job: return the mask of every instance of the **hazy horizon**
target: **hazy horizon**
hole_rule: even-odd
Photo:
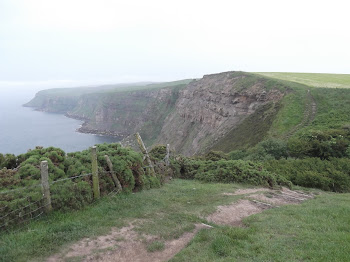
[[[349,32],[350,16],[348,16],[349,4],[345,1],[335,0],[331,4],[327,1],[278,1],[274,0],[260,1],[255,0],[243,1],[219,0],[215,2],[194,0],[173,2],[156,0],[145,1],[79,0],[42,1],[38,0],[1,0],[0,5],[0,89],[8,89],[18,85],[36,88],[68,87],[151,81],[159,82],[202,77],[203,75],[228,71],[334,73],[349,74],[350,47],[350,36]]]

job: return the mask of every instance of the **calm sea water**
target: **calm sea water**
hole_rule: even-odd
[[[5,91],[0,89],[0,153],[6,153],[19,154],[27,152],[28,149],[32,149],[36,146],[42,146],[46,147],[51,146],[62,148],[66,152],[71,152],[84,150],[96,144],[118,142],[118,138],[77,133],[76,129],[81,125],[81,121],[68,118],[63,115],[36,111],[31,108],[21,106],[35,96],[36,91],[32,90],[18,90],[12,88],[11,91],[7,90]]]

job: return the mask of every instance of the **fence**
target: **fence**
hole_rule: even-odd
[[[0,191],[0,196],[12,193],[15,193],[19,195],[27,195],[27,196],[15,200],[18,204],[22,199],[25,204],[14,210],[10,210],[9,206],[7,205],[0,208],[0,231],[8,229],[15,225],[24,224],[30,221],[38,218],[43,214],[51,212],[52,210],[51,192],[50,187],[54,184],[72,180],[91,176],[93,196],[94,200],[99,199],[101,194],[100,191],[100,184],[99,175],[109,176],[113,182],[114,188],[108,194],[108,195],[120,193],[122,189],[121,184],[114,170],[112,163],[107,155],[104,156],[108,165],[109,171],[98,171],[97,156],[97,150],[95,146],[91,148],[91,161],[92,173],[84,174],[66,178],[59,179],[51,182],[49,181],[48,162],[43,160],[40,165],[41,183],[25,187],[17,188],[5,191]],[[140,148],[148,165],[143,167],[146,172],[150,171],[149,175],[155,176],[154,167],[150,158],[147,150],[143,143],[139,134],[137,132],[136,136],[138,143],[139,141]],[[156,165],[160,162],[164,162],[168,167],[170,154],[169,147],[167,144],[166,155],[162,160],[154,164]],[[29,197],[27,192],[30,190],[36,190],[35,194]],[[5,214],[6,209],[10,211]]]

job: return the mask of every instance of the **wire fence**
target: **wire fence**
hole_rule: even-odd
[[[39,217],[44,214],[44,208],[52,203],[44,203],[44,199],[43,194],[40,189],[40,199],[31,202],[32,194],[29,198],[28,191],[41,187],[42,187],[42,183],[23,187],[17,188],[0,192],[0,198],[6,196],[10,194],[15,194],[15,197],[18,195],[27,195],[21,198],[15,198],[4,206],[0,207],[0,229],[1,231],[23,224]],[[88,174],[83,174],[71,177],[59,179],[48,183],[51,185],[62,182],[69,181],[80,178],[81,178],[93,175],[90,173]],[[13,210],[11,210],[12,207],[21,202],[27,203],[18,207]],[[12,202],[17,202],[13,205]]]
[[[6,205],[0,207],[0,231],[12,230],[17,226],[19,230],[20,225],[25,225],[29,223],[26,223],[39,218],[45,213],[45,208],[52,203],[47,203],[45,198],[43,184],[39,183],[23,187],[15,188],[10,190],[0,191],[0,205],[1,203],[1,198],[6,199],[3,203]],[[115,185],[113,176],[117,175],[117,173],[113,171],[107,171],[99,169],[98,173],[102,179],[102,186],[104,195],[109,196],[113,196],[119,193],[122,190]],[[48,182],[49,185],[58,185],[56,184],[92,176],[94,174],[88,173],[65,178],[63,178]],[[141,167],[145,170],[148,168],[153,168],[164,163],[168,166],[169,160],[169,155],[166,155],[165,157],[154,164]],[[39,189],[38,191],[30,194],[30,192]],[[12,201],[9,195],[13,194]],[[39,193],[39,197],[34,194]],[[56,186],[56,190],[52,191],[58,192]]]
[[[157,166],[162,163],[169,164],[166,162],[170,160],[168,160],[169,158],[170,157],[166,155],[165,157],[152,165],[145,166],[141,167],[144,169],[151,168],[155,168],[153,167]]]

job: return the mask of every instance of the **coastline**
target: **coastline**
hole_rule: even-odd
[[[84,122],[76,129],[76,132],[101,136],[113,137],[118,138],[121,140],[129,134],[122,134],[120,133],[107,130],[92,129],[87,127],[88,123],[89,120],[87,118],[79,116],[74,114],[69,114],[68,112],[64,114],[66,117],[82,121]]]
[[[95,135],[99,136],[112,137],[122,140],[130,134],[128,134],[120,133],[112,131],[106,130],[92,129],[86,126],[88,126],[89,119],[75,114],[72,114],[68,112],[57,112],[45,109],[46,108],[41,108],[37,107],[29,106],[26,104],[21,105],[24,107],[33,108],[34,111],[45,112],[49,113],[62,114],[66,117],[69,118],[77,120],[84,121],[83,122],[75,131],[79,133]]]

